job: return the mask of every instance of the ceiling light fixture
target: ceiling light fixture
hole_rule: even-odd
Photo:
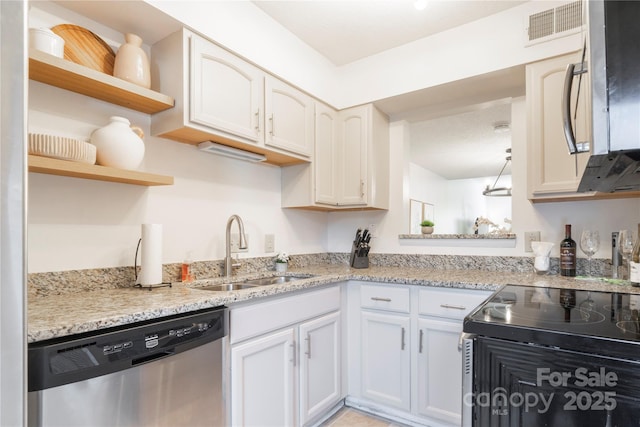
[[[198,148],[202,151],[209,153],[251,162],[261,162],[266,160],[266,156],[262,154],[259,154],[223,145],[211,142],[212,141],[206,141],[198,144]]]
[[[428,2],[428,0],[415,0],[414,2],[414,6],[416,10],[420,11],[426,9]]]
[[[511,147],[505,150],[508,155],[506,157],[506,161],[501,170],[497,178],[492,187],[486,186],[486,187],[482,194],[485,196],[500,197],[508,197],[512,195],[512,191],[511,187],[496,187],[497,183],[509,162],[511,161]]]

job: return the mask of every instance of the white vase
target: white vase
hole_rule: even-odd
[[[421,226],[421,232],[424,234],[432,234],[434,230],[435,229],[431,226]]]
[[[136,126],[131,126],[129,121],[125,118],[116,116],[111,116],[109,124],[94,131],[91,135],[90,142],[97,147],[96,163],[100,165],[123,169],[135,169],[139,166],[143,159],[145,151],[145,147],[142,138],[144,136],[142,130]]]
[[[150,68],[149,61],[145,52],[141,47],[142,43],[142,39],[138,36],[128,32],[125,36],[125,43],[120,46],[116,55],[114,65],[114,76],[146,88],[150,88],[151,84],[150,75]]]
[[[282,263],[276,262],[275,264],[277,273],[278,272],[283,273],[287,271],[288,264],[286,263]]]

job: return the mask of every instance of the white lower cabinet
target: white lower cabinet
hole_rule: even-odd
[[[363,311],[361,315],[361,347],[362,351],[361,364],[362,396],[384,404],[406,410],[410,410],[410,350],[407,344],[408,335],[410,331],[410,320],[408,316],[402,316],[391,314]]]
[[[341,361],[342,357],[340,312],[335,312],[317,319],[301,324],[299,328],[300,358],[300,424],[305,425],[323,413],[341,399]]]
[[[410,424],[437,426],[460,426],[462,406],[462,356],[458,348],[459,337],[463,329],[462,321],[465,316],[484,301],[492,292],[486,291],[386,284],[382,283],[350,281],[348,293],[348,404],[365,408]]]
[[[340,286],[238,307],[231,307],[230,337],[231,349],[230,377],[231,397],[231,425],[236,426],[303,426],[313,423],[343,398],[341,385],[342,365]]]
[[[294,358],[295,332],[292,327],[284,330],[266,335],[237,346],[232,347],[231,354],[231,382],[232,386],[231,401],[231,414],[233,425],[244,426],[295,426],[295,367],[293,362]]]
[[[458,348],[459,337],[462,330],[462,322],[450,320],[438,320],[419,318],[418,323],[418,339],[417,372],[416,378],[417,384],[417,413],[423,416],[437,419],[457,425],[461,424],[461,414],[462,356]]]

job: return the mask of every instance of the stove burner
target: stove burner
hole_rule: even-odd
[[[616,326],[625,333],[632,335],[636,339],[640,339],[640,321],[637,320],[633,321],[629,320],[627,321],[620,321],[616,323]]]

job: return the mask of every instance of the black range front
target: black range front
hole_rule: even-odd
[[[514,427],[571,426],[627,427],[640,425],[640,296],[622,292],[600,292],[553,288],[506,285],[464,320],[464,364],[463,426],[506,426]]]

